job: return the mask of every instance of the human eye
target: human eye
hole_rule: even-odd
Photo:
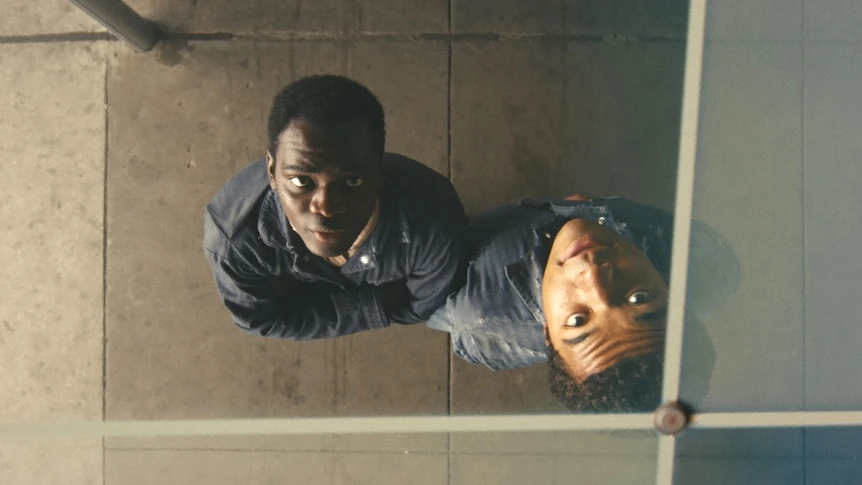
[[[640,290],[635,292],[628,296],[627,302],[634,305],[641,305],[647,303],[655,299],[655,294],[652,292],[644,290]]]
[[[307,188],[311,185],[312,181],[311,181],[310,177],[304,176],[296,176],[288,178],[288,182],[293,186],[297,188]]]
[[[345,184],[349,187],[354,188],[361,186],[364,181],[362,178],[356,177],[352,177],[354,178],[349,178],[345,180]]]
[[[575,313],[568,317],[566,321],[566,326],[571,327],[578,327],[582,326],[586,323],[588,319],[588,315],[585,313]]]

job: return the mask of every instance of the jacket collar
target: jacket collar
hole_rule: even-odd
[[[381,258],[399,244],[409,244],[411,240],[411,228],[409,219],[403,208],[384,189],[380,196],[380,215],[376,226],[367,240],[341,269],[343,273],[352,273],[377,267]],[[307,249],[298,234],[290,227],[275,190],[269,189],[263,199],[258,219],[258,230],[262,242],[276,249],[285,249],[295,256],[300,255],[305,256],[309,254]]]
[[[562,225],[567,221],[563,218],[556,218],[550,222],[542,225],[535,229],[530,235],[532,248],[519,259],[505,266],[506,278],[537,322],[544,325],[545,319],[541,301],[542,282],[549,252],[555,236]]]

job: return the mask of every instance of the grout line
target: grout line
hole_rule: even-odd
[[[806,303],[807,293],[806,283],[808,274],[808,267],[806,254],[807,242],[805,182],[806,178],[805,167],[805,67],[805,6],[804,1],[800,0],[800,39],[799,43],[800,55],[800,146],[801,181],[800,197],[802,217],[802,250],[803,266],[801,286],[802,294],[801,303],[802,317],[802,359],[803,365],[801,379],[803,393],[802,397],[803,403],[803,410],[807,408],[806,370],[807,354],[806,342],[808,337],[807,330],[807,307]],[[808,458],[807,453],[807,430],[802,428],[802,455],[803,459],[802,474],[802,483],[807,483]]]
[[[108,178],[109,134],[108,129],[109,125],[108,96],[110,56],[111,50],[110,46],[105,46],[104,91],[104,144],[103,200],[102,263],[102,335],[102,421],[106,420],[107,370],[107,331],[106,318],[107,296],[107,222]],[[105,485],[106,471],[107,438],[102,436],[102,484]]]
[[[22,35],[0,36],[0,44],[37,43],[66,42],[95,41],[113,41],[118,39],[108,32],[69,32],[71,33]]]
[[[616,43],[635,42],[662,42],[685,43],[685,36],[669,36],[637,35],[625,36],[614,34],[545,33],[539,32],[506,33],[488,32],[430,32],[408,33],[386,32],[261,32],[257,33],[238,33],[230,34],[232,40],[246,40],[251,39],[265,41],[310,41],[333,40],[368,41],[520,41],[562,40],[592,42],[612,42]],[[187,34],[180,34],[175,37],[182,37]]]
[[[367,450],[349,449],[345,450],[331,449],[300,449],[278,448],[245,448],[157,447],[149,448],[127,447],[110,448],[110,451],[127,452],[215,452],[246,453],[304,453],[327,454],[374,455],[422,455],[431,456],[446,455],[447,451],[432,451],[422,450],[418,451],[376,450]],[[518,451],[505,450],[501,451],[467,451],[454,453],[458,456],[489,456],[493,457],[502,456],[537,457],[591,457],[595,458],[618,457],[653,457],[654,453],[575,452],[553,451]],[[794,456],[782,457],[777,455],[778,459],[798,458]],[[726,459],[737,459],[736,457],[718,457]],[[755,461],[760,458],[747,458]],[[690,455],[697,458],[701,455]],[[712,455],[702,455],[704,458]],[[745,457],[739,457],[738,459],[747,459]]]
[[[447,42],[447,128],[446,132],[447,146],[447,174],[450,181],[454,187],[454,182],[452,174],[452,82],[453,78],[452,71],[452,60],[453,56],[452,41]],[[453,377],[453,366],[452,360],[453,356],[451,340],[451,336],[448,332],[446,335],[447,395],[447,415],[452,415]],[[451,484],[452,480],[452,466],[451,462],[452,450],[452,434],[447,432],[447,484]],[[448,33],[452,34],[453,18],[453,0],[448,0]]]
[[[424,450],[418,451],[404,450],[400,451],[392,450],[348,450],[326,449],[305,449],[273,448],[228,448],[184,447],[156,447],[150,448],[128,447],[113,447],[109,451],[128,452],[218,452],[241,453],[308,453],[332,455],[337,454],[364,455],[425,455],[429,456],[440,455],[445,455],[447,451],[428,451]]]
[[[520,33],[471,32],[451,33],[451,12],[450,15],[450,32],[401,33],[393,32],[254,32],[241,33],[219,32],[182,33],[166,34],[159,40],[163,42],[180,41],[245,41],[268,42],[299,41],[447,41],[484,41],[488,42],[562,40],[566,41],[624,43],[685,43],[686,36],[624,35],[612,34],[526,32]],[[88,41],[119,41],[109,32],[70,32],[72,33],[7,36],[0,36],[0,44],[65,42]]]
[[[447,168],[449,181],[455,184],[452,175],[452,96],[453,74],[452,68],[453,66],[453,50],[451,40],[448,44],[447,65],[448,76],[447,77],[447,132],[446,136],[447,140]]]

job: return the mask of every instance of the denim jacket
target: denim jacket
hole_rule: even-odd
[[[449,181],[431,169],[409,158],[387,153],[384,157],[384,181],[380,196],[380,217],[370,236],[343,267],[338,268],[311,254],[287,222],[276,193],[269,186],[264,160],[257,161],[241,171],[223,187],[207,206],[204,215],[204,252],[223,302],[240,328],[255,335],[301,340],[339,336],[388,326],[389,322],[412,323],[424,321],[462,284],[467,257],[465,237],[467,222],[463,207]],[[409,302],[387,314],[382,307],[379,284],[405,279],[410,296]]]
[[[555,235],[566,221],[577,218],[588,218],[606,226],[638,245],[655,264],[660,274],[667,280],[669,267],[673,217],[669,213],[620,198],[609,198],[586,201],[575,201],[548,199],[522,201],[519,205],[500,208],[479,215],[471,221],[471,246],[475,249],[470,262],[465,286],[457,293],[450,296],[444,305],[433,314],[427,323],[429,327],[449,332],[454,353],[468,362],[485,365],[494,371],[548,362],[543,326],[545,321],[541,303],[541,283],[548,254]]]

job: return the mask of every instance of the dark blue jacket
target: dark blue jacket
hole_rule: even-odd
[[[256,335],[300,340],[339,336],[388,326],[389,322],[410,323],[425,321],[463,282],[467,256],[465,241],[467,222],[463,207],[449,181],[428,167],[400,155],[386,154],[384,158],[384,182],[380,197],[380,217],[371,235],[348,262],[340,268],[331,265],[310,253],[287,222],[276,193],[269,186],[264,160],[257,161],[241,171],[223,187],[206,208],[204,222],[204,253],[212,269],[217,289],[235,322],[241,329]],[[405,279],[410,295],[409,302],[387,314],[382,308],[379,284]]]

